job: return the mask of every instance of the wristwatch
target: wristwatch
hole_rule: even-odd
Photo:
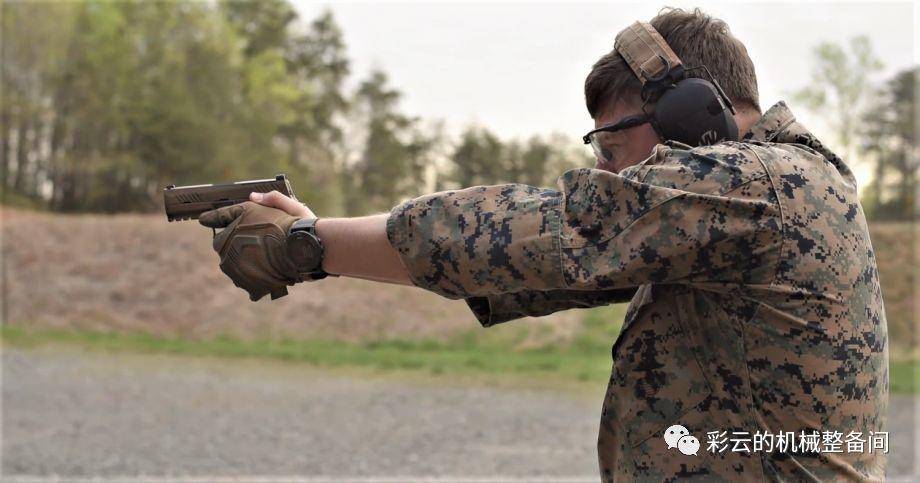
[[[324,247],[321,240],[316,236],[315,225],[319,218],[300,218],[292,224],[285,241],[285,253],[298,272],[301,281],[311,281],[325,278],[330,275],[322,269],[322,264],[324,252]]]

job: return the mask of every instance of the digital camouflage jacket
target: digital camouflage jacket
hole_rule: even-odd
[[[798,123],[782,101],[766,112],[742,141],[695,148],[671,142],[658,145],[648,159],[617,174],[589,168],[566,171],[559,179],[557,190],[514,184],[474,187],[421,196],[394,207],[387,221],[387,234],[417,286],[453,299],[465,298],[483,326],[570,308],[596,306],[631,299],[624,325],[612,348],[613,366],[601,417],[598,452],[602,480],[659,480],[695,476],[707,481],[769,480],[884,479],[885,451],[857,443],[885,430],[889,383],[886,321],[875,258],[853,175],[844,162]],[[679,423],[701,443],[696,456],[667,445],[662,433]]]

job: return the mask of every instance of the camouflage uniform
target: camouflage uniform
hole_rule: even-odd
[[[796,120],[783,102],[767,111],[742,141],[695,148],[671,142],[657,145],[648,159],[617,174],[589,168],[568,171],[559,178],[559,191],[512,184],[440,192],[407,201],[391,210],[386,233],[418,286],[450,298],[465,298],[483,326],[575,307],[590,307],[631,299],[623,328],[612,348],[613,366],[601,419],[598,449],[601,475],[604,480],[662,480],[693,475],[708,481],[764,480],[883,479],[886,456],[879,451],[820,453],[798,450],[763,452],[707,451],[707,432],[786,433],[860,432],[863,440],[872,432],[884,431],[888,400],[887,329],[874,253],[851,170]],[[701,450],[693,457],[668,448],[661,434],[672,424],[681,424],[700,440]]]

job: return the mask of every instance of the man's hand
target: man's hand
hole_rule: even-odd
[[[305,205],[293,198],[287,196],[277,191],[272,191],[268,193],[262,193],[254,192],[250,194],[250,200],[265,206],[276,208],[281,210],[292,216],[300,218],[316,218],[315,214]]]
[[[284,247],[286,236],[291,226],[298,218],[277,209],[250,202],[246,202],[206,212],[199,217],[199,222],[206,227],[225,228],[213,239],[213,247],[220,257],[220,268],[235,284],[248,292],[252,301],[257,301],[268,293],[274,299],[287,294],[286,287],[300,281],[296,269],[285,254]],[[303,207],[301,214],[313,215],[306,207],[280,194],[274,193]]]
[[[316,221],[316,234],[323,241],[324,251],[322,269],[328,273],[337,275],[405,285],[413,285],[406,269],[400,260],[398,254],[389,243],[386,232],[387,213],[355,218],[324,218]],[[254,193],[250,194],[250,200],[265,206],[280,209],[292,216],[304,218],[315,216],[311,210],[295,199],[278,192]]]

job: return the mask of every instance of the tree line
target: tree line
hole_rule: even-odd
[[[862,202],[868,218],[884,220],[908,220],[917,218],[920,205],[917,195],[917,172],[920,165],[920,152],[917,145],[918,127],[916,120],[918,107],[915,90],[920,74],[920,68],[915,66],[897,73],[890,79],[877,86],[872,77],[884,67],[874,53],[869,38],[857,35],[846,44],[822,42],[812,50],[812,84],[793,93],[794,99],[829,122],[835,138],[829,142],[848,163],[867,163],[871,169],[872,179],[862,191]]]
[[[24,204],[59,211],[143,211],[159,209],[159,193],[165,185],[269,177],[282,172],[289,175],[300,198],[322,214],[358,214],[387,209],[403,199],[436,188],[511,181],[550,184],[561,169],[588,164],[587,153],[572,149],[571,142],[555,136],[503,141],[483,127],[471,127],[458,139],[448,139],[440,125],[406,115],[399,110],[400,92],[391,86],[385,73],[377,70],[348,90],[350,65],[341,30],[329,11],[305,23],[286,0],[253,2],[4,2],[2,6],[2,104],[0,108],[0,179],[5,203]]]
[[[506,182],[548,186],[567,168],[594,165],[587,150],[562,135],[535,136],[522,140],[503,140],[483,126],[471,126],[457,137],[447,135],[439,122],[412,117],[399,110],[401,95],[382,71],[374,71],[349,89],[350,63],[340,27],[328,10],[313,19],[302,19],[286,0],[252,2],[222,0],[214,2],[2,2],[0,129],[0,187],[3,203],[67,211],[152,211],[160,209],[160,192],[164,186],[268,177],[283,172],[291,178],[298,197],[322,214],[355,215],[388,209],[402,199],[433,190]],[[814,51],[815,81],[797,94],[796,99],[832,121],[837,138],[830,143],[850,159],[856,157],[872,164],[873,182],[863,192],[867,213],[876,218],[901,219],[916,216],[917,158],[914,88],[918,69],[906,70],[877,89],[868,78],[881,67],[866,39],[853,39],[848,53],[840,44],[822,44]]]

